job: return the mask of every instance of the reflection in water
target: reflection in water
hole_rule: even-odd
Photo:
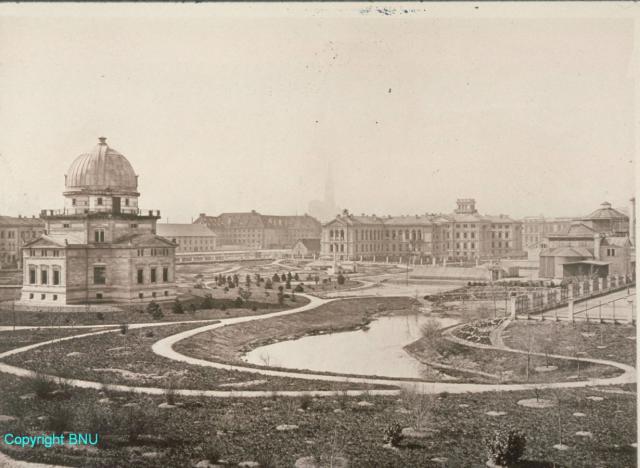
[[[420,326],[429,319],[421,314],[410,314],[400,316],[381,317],[371,323],[369,329],[305,337],[295,340],[281,342],[257,348],[245,355],[244,359],[252,364],[341,373],[411,378],[427,377],[427,368],[414,359],[401,348],[421,337]],[[453,325],[458,320],[450,318],[437,318],[442,327]]]

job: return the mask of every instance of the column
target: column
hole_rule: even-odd
[[[575,297],[575,286],[573,283],[569,283],[567,289],[567,297],[570,301],[571,300]]]
[[[599,291],[603,291],[605,288],[605,279],[601,277],[600,277],[597,279]]]
[[[574,322],[574,302],[573,300],[569,300],[568,305],[568,320],[572,322]]]

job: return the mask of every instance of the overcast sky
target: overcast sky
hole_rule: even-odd
[[[2,5],[0,16],[0,215],[37,214],[41,208],[61,208],[65,173],[75,156],[93,147],[100,135],[129,159],[140,179],[141,206],[160,209],[171,222],[188,222],[200,213],[253,210],[275,214],[303,214],[310,200],[322,198],[327,162],[332,160],[337,204],[356,213],[405,214],[452,211],[457,197],[475,197],[481,213],[521,216],[544,214],[551,216],[587,214],[605,200],[624,207],[634,190],[634,92],[636,69],[633,21],[628,18],[539,18],[437,17],[433,10],[386,15],[357,6],[344,13],[315,13],[308,5],[293,14],[276,5],[262,6],[258,16],[240,6],[198,7],[200,15],[184,14],[144,16],[139,8],[122,9],[114,17],[73,3],[73,16],[35,13],[28,5]]]

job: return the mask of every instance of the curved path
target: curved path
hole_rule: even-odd
[[[228,391],[180,389],[175,393],[186,396],[229,397],[260,397],[276,395],[287,396],[299,396],[307,394],[318,396],[333,396],[341,394],[355,396],[367,393],[375,395],[391,395],[398,394],[401,388],[409,388],[417,392],[428,394],[446,392],[452,393],[529,390],[543,388],[575,388],[591,386],[618,385],[636,382],[636,371],[634,367],[612,361],[580,357],[580,361],[606,365],[618,368],[624,372],[620,375],[612,378],[591,379],[587,381],[563,382],[544,384],[484,384],[410,381],[362,376],[358,377],[301,372],[293,370],[287,371],[226,364],[190,357],[177,352],[172,348],[175,343],[195,335],[224,326],[291,314],[311,310],[337,299],[323,299],[313,296],[301,294],[309,299],[309,303],[294,309],[259,315],[222,319],[215,323],[179,333],[157,341],[152,347],[153,352],[160,356],[189,364],[228,370],[234,370],[263,375],[347,383],[357,383],[396,386],[400,389],[386,390],[312,391]],[[53,343],[118,331],[119,327],[105,330],[60,338],[34,344],[0,353],[0,359]],[[109,385],[113,390],[158,395],[166,393],[166,389],[155,387],[138,387],[123,385]],[[506,351],[526,354],[526,351],[471,343],[455,337],[451,334],[455,327],[444,332],[447,338],[468,346]],[[83,388],[102,389],[104,384],[97,382],[55,377],[59,381],[72,386]],[[0,371],[22,377],[29,377],[35,375],[33,371],[0,363]],[[129,325],[132,329],[179,323],[194,323],[190,322],[143,323]],[[573,357],[553,355],[554,358],[574,360]],[[541,352],[531,355],[544,356]]]

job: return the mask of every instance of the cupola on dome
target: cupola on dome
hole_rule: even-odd
[[[79,155],[72,163],[65,177],[65,186],[67,191],[102,191],[125,192],[137,192],[137,177],[130,163],[122,154],[108,146],[105,137],[99,137],[99,143],[90,152]]]

